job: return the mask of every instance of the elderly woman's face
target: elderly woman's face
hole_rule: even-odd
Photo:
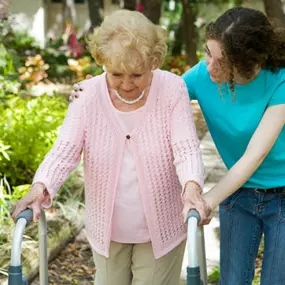
[[[110,89],[114,89],[119,92],[120,95],[125,98],[135,98],[137,97],[147,88],[151,81],[152,77],[152,71],[150,70],[145,70],[142,72],[135,73],[135,72],[130,74],[128,73],[124,73],[120,72],[115,69],[111,69],[107,68],[106,70],[107,74],[107,78]]]

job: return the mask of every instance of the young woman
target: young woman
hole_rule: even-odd
[[[285,28],[273,27],[262,12],[245,8],[235,8],[226,12],[215,21],[209,24],[206,30],[206,58],[183,75],[191,99],[198,100],[215,144],[223,160],[229,171],[220,182],[204,195],[204,201],[213,208],[220,204],[220,224],[221,270],[220,285],[244,285],[251,284],[254,276],[254,265],[262,235],[264,235],[264,252],[261,279],[261,285],[278,285],[285,284],[285,121]],[[199,205],[193,196],[191,200],[192,207]]]

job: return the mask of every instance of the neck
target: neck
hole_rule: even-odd
[[[261,69],[260,67],[256,67],[253,74],[251,78],[248,79],[243,77],[237,73],[234,77],[234,81],[236,84],[243,85],[247,84],[254,80],[258,75],[260,73]]]

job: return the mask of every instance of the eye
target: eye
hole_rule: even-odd
[[[119,77],[123,74],[117,73],[113,73],[111,74],[115,77]]]
[[[204,51],[207,56],[211,56],[211,54],[207,46],[204,48]]]
[[[138,78],[142,76],[142,74],[133,74],[133,77]]]

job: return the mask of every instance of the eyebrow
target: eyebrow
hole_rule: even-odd
[[[223,63],[224,60],[225,62],[225,55],[224,57],[223,53],[221,58],[217,58],[217,60]],[[205,45],[205,51],[211,55],[211,53],[207,45]]]
[[[211,56],[211,53],[207,45],[205,47],[206,52],[210,54]]]

